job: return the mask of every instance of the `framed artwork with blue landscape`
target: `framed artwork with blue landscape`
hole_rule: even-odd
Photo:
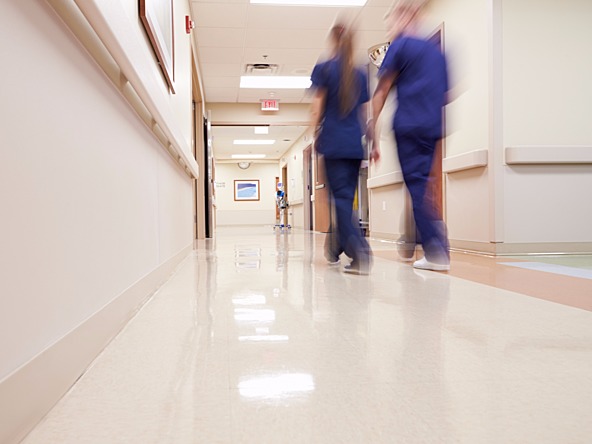
[[[234,180],[234,201],[259,201],[260,197],[259,184],[259,180]]]

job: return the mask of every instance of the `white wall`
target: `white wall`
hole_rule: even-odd
[[[542,149],[555,148],[558,159],[564,156],[568,146],[587,146],[592,152],[592,131],[590,105],[592,98],[592,59],[590,55],[592,2],[577,0],[567,0],[562,2],[525,0],[519,2],[503,0],[503,120],[504,147],[530,147]],[[512,244],[537,243],[592,243],[592,202],[583,191],[592,188],[592,165],[534,165],[508,165],[504,168],[505,192],[505,242]]]
[[[274,225],[276,220],[275,215],[276,207],[275,192],[276,194],[275,178],[280,176],[277,163],[252,163],[248,169],[244,170],[240,169],[236,163],[216,163],[216,170],[215,186],[216,200],[216,222],[218,226],[237,225]],[[234,201],[234,180],[259,180],[260,190],[260,201]]]
[[[2,73],[4,87],[0,89],[0,144],[0,203],[3,215],[0,233],[0,380],[0,392],[21,368],[65,338],[145,277],[192,244],[192,184],[190,179],[158,142],[46,2],[24,1],[0,3],[0,51],[11,63]],[[185,135],[190,135],[190,112],[188,44],[177,39],[178,92],[170,101]],[[10,442],[35,416],[24,410],[25,423],[0,423],[0,441]],[[1,399],[0,416],[13,411],[18,399],[27,399],[27,408],[35,409],[36,393],[17,393],[15,399]],[[52,390],[51,372],[41,372],[35,382]],[[179,0],[176,14],[183,16],[189,5]],[[115,322],[105,329],[113,336],[121,326],[121,322]],[[87,349],[91,336],[78,338],[78,346]],[[129,18],[128,27],[138,33],[138,20]],[[63,361],[57,371],[69,372],[69,362]],[[144,300],[155,287],[145,291]],[[127,0],[126,5],[137,5],[135,1]]]

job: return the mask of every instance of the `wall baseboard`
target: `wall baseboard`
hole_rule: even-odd
[[[592,242],[572,243],[557,242],[555,243],[497,243],[449,239],[451,251],[463,252],[493,256],[519,255],[540,254],[538,255],[551,254],[592,254]],[[398,241],[400,234],[376,232],[370,232],[370,237],[376,240]]]
[[[510,255],[533,254],[592,254],[592,242],[549,242],[547,243],[504,243],[496,244],[496,255]]]
[[[572,243],[561,242],[539,243],[496,243],[469,241],[450,239],[450,245],[452,250],[497,256],[514,255],[545,254],[592,254],[592,242]]]
[[[451,250],[461,252],[467,252],[479,254],[496,255],[496,245],[500,245],[491,242],[471,241],[450,239],[449,240]]]
[[[189,245],[134,284],[68,334],[25,364],[0,382],[0,442],[6,444],[18,443],[24,438],[71,387],[86,370],[92,362],[129,321],[139,309],[188,255],[191,251],[193,245]]]

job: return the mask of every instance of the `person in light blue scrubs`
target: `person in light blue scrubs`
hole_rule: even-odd
[[[444,222],[438,219],[433,205],[429,200],[427,191],[437,142],[442,138],[442,115],[446,100],[448,88],[448,79],[446,61],[438,45],[432,41],[415,36],[415,28],[421,8],[416,0],[398,0],[387,14],[387,21],[392,40],[378,73],[379,81],[372,99],[372,114],[374,118],[369,124],[368,135],[374,142],[375,157],[380,157],[379,138],[375,136],[375,122],[380,114],[390,90],[396,87],[397,97],[397,107],[392,124],[395,135],[399,160],[405,182],[411,197],[415,222],[425,254],[423,258],[414,262],[414,268],[442,271],[449,271],[449,246]]]
[[[364,157],[362,137],[365,130],[367,111],[367,103],[369,99],[367,75],[353,64],[353,31],[345,24],[337,24],[329,31],[333,50],[329,60],[319,63],[314,67],[311,78],[315,93],[312,106],[312,120],[311,125],[318,133],[315,143],[315,148],[324,158],[327,180],[335,207],[338,245],[332,245],[326,253],[329,263],[337,263],[339,254],[342,250],[352,259],[352,263],[344,268],[344,272],[356,274],[368,274],[370,270],[370,248],[360,229],[357,217],[353,218],[353,205],[361,162]]]

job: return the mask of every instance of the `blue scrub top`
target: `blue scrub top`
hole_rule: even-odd
[[[442,109],[446,101],[446,93],[448,89],[448,78],[445,58],[437,45],[429,41],[411,37],[401,36],[393,41],[389,47],[378,73],[379,77],[392,72],[399,73],[396,82],[398,104],[393,123],[393,129],[400,134],[411,133],[419,133],[427,137],[442,138]]]
[[[364,155],[362,144],[362,130],[360,120],[360,106],[369,100],[367,75],[359,68],[355,70],[359,95],[357,103],[349,114],[343,117],[339,110],[339,96],[338,91],[341,78],[339,59],[332,59],[315,65],[311,77],[313,88],[322,88],[326,90],[326,99],[324,113],[321,119],[321,129],[316,147],[318,151],[327,158],[340,159],[363,159]]]

